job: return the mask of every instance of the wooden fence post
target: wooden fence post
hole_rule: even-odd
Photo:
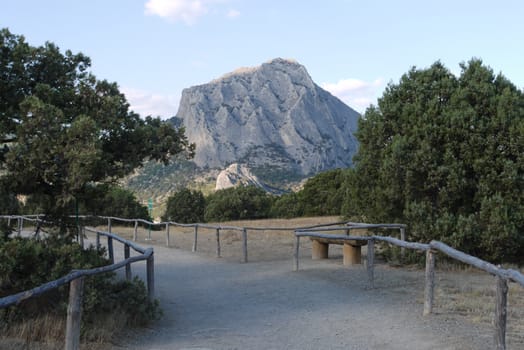
[[[7,223],[8,227],[12,226],[11,225],[11,216],[9,216],[7,220],[8,220]]]
[[[67,311],[67,320],[66,327],[65,346],[65,350],[78,350],[80,342],[80,333],[81,317],[83,293],[84,277],[81,277],[70,281],[69,301]]]
[[[148,297],[150,301],[153,301],[155,296],[154,277],[154,254],[153,252],[147,260],[146,266],[147,272],[147,283]]]
[[[216,230],[216,241],[217,245],[216,250],[216,257],[219,258],[221,257],[221,253],[220,238],[220,230],[218,227]]]
[[[243,256],[243,262],[246,263],[248,262],[248,258],[247,243],[247,229],[245,228],[243,228],[242,233],[242,238]]]
[[[24,219],[22,216],[19,216],[18,219],[17,224],[18,222],[18,236],[20,236],[23,229]]]
[[[496,350],[506,350],[506,343],[505,339],[506,335],[507,307],[508,284],[507,280],[497,275],[496,302],[494,319],[495,331],[494,338],[495,342]]]
[[[367,269],[369,286],[372,290],[374,287],[374,239],[370,239],[368,240],[367,253]]]
[[[108,217],[108,226],[107,224],[108,228],[108,232],[111,233],[111,228],[112,230],[111,223],[111,219],[112,218]]]
[[[96,235],[96,247],[97,251],[100,250],[101,245],[100,242],[100,234],[97,230]]]
[[[198,224],[196,224],[194,228],[194,240],[192,250],[192,252],[196,252],[197,250],[198,231]]]
[[[131,280],[132,276],[131,269],[131,264],[129,263],[127,263],[125,267],[125,272],[127,281]],[[126,259],[130,258],[130,247],[128,244],[124,244],[124,259]]]
[[[433,309],[434,296],[435,262],[435,252],[430,249],[426,250],[426,258],[425,281],[424,306],[423,315],[425,316],[431,314]]]
[[[112,237],[108,236],[107,239],[108,251],[109,259],[112,265],[113,263],[114,265],[114,256],[113,245],[113,241]]]
[[[138,226],[138,222],[139,221],[135,220],[134,228],[133,241],[137,241],[137,236]]]
[[[83,250],[84,246],[84,236],[83,227],[79,225],[78,228],[79,241],[80,245],[82,248]]]
[[[400,239],[403,241],[407,240],[406,239],[405,233],[405,229],[406,228],[402,227],[400,229]],[[405,255],[405,248],[403,247],[401,247],[401,261],[403,262]]]
[[[166,246],[169,247],[170,245],[170,227],[169,223],[166,223],[166,231],[165,229],[166,235]]]
[[[147,236],[146,241],[152,241],[151,232],[151,223],[149,223],[148,226],[148,238]]]
[[[300,240],[300,236],[295,236],[294,249],[294,271],[298,271],[299,267],[299,252]]]

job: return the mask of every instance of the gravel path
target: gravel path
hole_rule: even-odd
[[[364,267],[342,267],[340,259],[316,261],[306,258],[301,260],[300,271],[293,273],[291,259],[284,260],[241,263],[212,258],[200,253],[155,246],[155,268],[156,292],[164,312],[164,317],[150,328],[128,338],[114,349],[194,349],[403,349],[493,349],[491,331],[447,315],[434,315],[422,318],[423,284],[423,271],[379,267],[376,271],[376,289],[366,289],[366,273]]]

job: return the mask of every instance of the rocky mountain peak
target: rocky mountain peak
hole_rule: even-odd
[[[197,145],[194,161],[197,166],[206,169],[223,169],[234,163],[243,164],[260,178],[275,177],[275,173],[296,175],[303,177],[328,169],[351,166],[351,159],[357,148],[357,142],[353,134],[356,130],[359,114],[313,82],[305,67],[293,60],[277,58],[255,67],[238,69],[206,84],[192,87],[183,91],[177,117],[185,127],[188,139]]]
[[[268,69],[271,70],[279,69],[283,71],[289,72],[301,70],[301,74],[305,74],[309,76],[304,66],[300,65],[297,61],[293,59],[276,58],[266,62],[261,65],[252,67],[241,67],[223,75],[219,78],[210,82],[213,83],[218,83],[223,80],[227,80],[236,77],[249,75],[259,71]]]

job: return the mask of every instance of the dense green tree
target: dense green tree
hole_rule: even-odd
[[[147,207],[139,202],[132,192],[119,186],[102,184],[103,185],[93,186],[85,191],[79,199],[80,213],[88,215],[109,216],[114,216],[124,218],[139,218],[147,220],[151,220]]]
[[[412,69],[402,77],[399,83],[389,85],[375,107],[370,107],[360,121],[358,135],[360,150],[354,159],[356,164],[355,174],[346,180],[350,188],[344,206],[346,210],[356,210],[369,221],[400,221],[409,224],[411,239],[427,241],[440,238],[458,248],[494,261],[522,261],[524,251],[524,94],[502,75],[496,75],[477,58],[461,65],[461,75],[456,77],[438,61],[427,69]]]
[[[208,196],[205,213],[205,217],[206,221],[219,221],[267,218],[271,209],[272,199],[269,194],[262,189],[254,186],[238,186],[220,190]]]
[[[12,213],[18,209],[17,196],[26,200],[25,210],[47,214],[46,221],[57,228],[47,232],[66,233],[70,227],[69,235],[48,235],[37,240],[2,235],[0,242],[0,297],[31,288],[59,277],[74,269],[91,268],[107,264],[103,250],[84,249],[70,239],[76,227],[73,219],[68,219],[78,206],[100,210],[107,214],[132,215],[125,210],[140,211],[129,192],[107,185],[130,173],[146,159],[168,162],[173,155],[182,154],[191,155],[194,147],[187,142],[183,129],[176,129],[156,118],[147,117],[142,119],[130,110],[124,95],[119,92],[116,84],[98,80],[89,72],[90,60],[82,54],[62,53],[52,42],[36,48],[27,44],[22,36],[13,35],[5,28],[0,33],[0,197],[2,213]],[[114,316],[116,311],[126,314],[130,322],[122,320],[122,325],[134,325],[133,320],[149,320],[158,316],[158,303],[148,301],[143,282],[112,282],[112,273],[89,278],[84,288],[83,323],[88,326],[96,324],[102,314],[108,319]],[[15,307],[0,310],[2,333],[25,318],[43,317],[43,313],[64,314],[67,289],[59,288]]]
[[[163,221],[173,221],[181,223],[196,223],[203,222],[206,204],[204,196],[201,191],[184,188],[170,196],[168,199],[165,212],[162,218]]]
[[[148,159],[167,163],[176,154],[192,155],[195,146],[189,144],[182,128],[177,128],[157,118],[147,117],[143,119],[137,114],[129,110],[129,104],[115,83],[98,80],[89,72],[90,62],[88,57],[68,51],[62,53],[57,46],[49,42],[37,48],[25,43],[24,37],[11,34],[6,28],[0,32],[0,143],[2,147],[0,153],[1,182],[9,185],[9,193],[28,195],[50,216],[64,216],[69,214],[74,202],[91,186],[98,183],[110,183],[130,173]]]
[[[277,218],[292,218],[299,217],[303,216],[304,211],[302,202],[300,200],[299,195],[295,192],[289,192],[291,193],[286,193],[274,199],[271,208],[270,213],[270,217]]]
[[[340,215],[344,195],[344,191],[343,187],[345,175],[343,169],[336,169],[323,172],[307,180],[302,190],[298,192],[298,197],[303,209],[303,215],[308,216]]]

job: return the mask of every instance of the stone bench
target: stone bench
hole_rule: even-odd
[[[363,240],[350,240],[334,239],[326,238],[310,237],[312,244],[312,260],[324,259],[328,259],[329,248],[329,244],[334,244],[343,245],[343,265],[350,265],[361,264],[361,248],[363,245],[367,245],[367,241]]]

